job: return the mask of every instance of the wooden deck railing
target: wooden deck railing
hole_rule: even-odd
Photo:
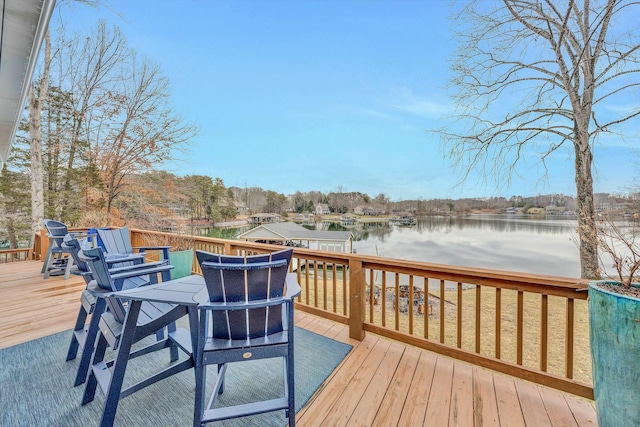
[[[27,248],[22,249],[12,249],[0,250],[0,263],[16,262],[29,260],[30,256],[31,250]]]
[[[295,248],[291,270],[297,274],[302,291],[295,308],[349,325],[351,338],[362,339],[367,331],[464,361],[585,397],[593,399],[588,331],[587,298],[587,282],[583,280],[384,258],[357,254],[346,254]],[[195,249],[224,254],[239,255],[271,252],[279,246],[194,236],[193,245]],[[132,229],[132,244],[139,247],[148,244],[150,236],[156,241],[171,234]],[[194,259],[193,272],[200,273],[199,268]]]

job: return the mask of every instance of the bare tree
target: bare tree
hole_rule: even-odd
[[[91,161],[98,172],[102,185],[102,202],[107,212],[107,220],[109,225],[113,202],[126,184],[125,178],[129,175],[148,171],[170,158],[172,150],[181,150],[197,132],[196,126],[184,123],[182,118],[174,114],[168,103],[169,93],[168,81],[161,74],[158,66],[147,60],[138,61],[135,52],[130,51],[124,55],[130,59],[120,65],[124,72],[103,99],[104,106],[91,114],[91,128],[89,138],[91,145]]]
[[[460,113],[457,117],[460,131],[449,127],[440,131],[443,149],[462,171],[465,179],[474,170],[482,170],[485,178],[508,182],[521,164],[534,158],[546,168],[545,161],[562,147],[569,146],[575,161],[575,182],[578,202],[581,273],[583,277],[597,277],[598,261],[594,214],[592,165],[594,143],[607,142],[605,133],[625,137],[615,133],[618,126],[640,115],[637,98],[630,98],[640,87],[639,49],[638,2],[614,0],[496,0],[497,7],[488,11],[489,4],[483,0],[464,5],[457,18],[459,46],[453,64],[454,75],[451,88]]]
[[[37,88],[32,83],[28,96],[30,147],[30,164],[32,203],[31,210],[31,220],[32,236],[43,227],[44,215],[44,175],[42,141],[42,129],[41,116],[44,105],[48,102],[48,89],[52,56],[51,51],[51,39],[50,32],[48,29],[45,40],[45,51],[42,64],[42,71]],[[58,12],[64,6],[74,3],[84,4],[95,8],[100,4],[100,0],[63,0],[58,2]]]
[[[65,86],[70,94],[72,111],[72,123],[65,133],[69,138],[64,176],[61,188],[63,193],[68,197],[73,193],[72,185],[77,173],[76,167],[79,154],[83,154],[86,135],[90,130],[86,128],[87,124],[86,119],[92,110],[99,107],[104,101],[106,94],[120,78],[119,73],[114,72],[119,65],[126,60],[124,56],[126,51],[124,38],[118,28],[109,31],[104,21],[100,21],[90,37],[83,40],[77,38],[69,43],[70,48],[67,56],[60,55],[61,61],[67,61],[60,66],[67,72],[61,74],[61,86]],[[65,206],[64,204],[62,217],[66,217]],[[64,39],[61,44],[65,43]]]
[[[31,224],[32,236],[43,227],[44,217],[44,196],[42,150],[42,139],[41,116],[44,103],[47,101],[49,69],[51,58],[51,45],[49,33],[46,34],[45,41],[45,50],[43,72],[36,90],[35,84],[31,85],[28,96],[30,147],[31,200]],[[34,244],[31,240],[30,245]]]

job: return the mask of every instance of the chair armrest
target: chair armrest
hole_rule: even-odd
[[[288,273],[285,280],[286,285],[286,289],[285,293],[284,298],[291,299],[297,297],[301,292],[301,288],[297,280],[297,275],[294,273]]]
[[[111,296],[113,293],[113,291],[105,289],[99,286],[95,280],[93,280],[87,285],[86,289],[90,294],[94,296],[99,298],[103,298]]]
[[[143,263],[145,259],[144,254],[121,254],[115,253],[117,254],[105,254],[105,260],[108,265],[125,262],[129,262],[130,261],[138,264]]]
[[[142,264],[143,268],[129,270],[114,274],[111,274],[111,277],[114,281],[133,277],[137,277],[143,275],[161,273],[167,271],[169,271],[174,268],[174,266],[166,264],[167,265],[149,267],[148,268],[146,264]]]
[[[170,249],[173,247],[170,245],[162,245],[158,246],[138,246],[132,248],[135,250],[161,250]]]
[[[83,277],[86,276],[90,276],[91,278],[91,272],[89,271],[83,271],[76,268],[74,268],[71,270],[71,274],[72,274]]]
[[[163,261],[158,261],[141,264],[135,264],[127,266],[109,268],[109,271],[112,276],[115,274],[127,272],[129,271],[134,272],[141,270],[163,266],[169,265],[167,260],[161,260]],[[145,274],[143,273],[136,273],[139,274]]]

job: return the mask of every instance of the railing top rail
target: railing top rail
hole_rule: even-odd
[[[31,248],[16,248],[14,249],[0,249],[0,253],[10,253],[27,252],[31,251]]]

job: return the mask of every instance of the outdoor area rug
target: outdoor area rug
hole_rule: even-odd
[[[0,350],[0,426],[98,426],[105,399],[98,386],[94,402],[81,406],[84,385],[73,387],[78,360],[64,362],[71,335],[71,331],[66,331]],[[188,426],[193,424],[194,380],[193,370],[187,370],[130,395],[119,402],[115,426]],[[296,327],[295,332],[295,381],[296,411],[303,407],[310,397],[350,351],[351,346]],[[277,397],[283,392],[282,359],[266,359],[230,364],[225,379],[225,391],[218,399],[222,405],[244,403]],[[165,350],[129,361],[124,385],[133,383],[169,363],[169,351]],[[284,410],[275,412],[211,424],[218,426],[285,426]],[[210,366],[207,372],[208,391],[212,388],[216,375],[216,366]]]

